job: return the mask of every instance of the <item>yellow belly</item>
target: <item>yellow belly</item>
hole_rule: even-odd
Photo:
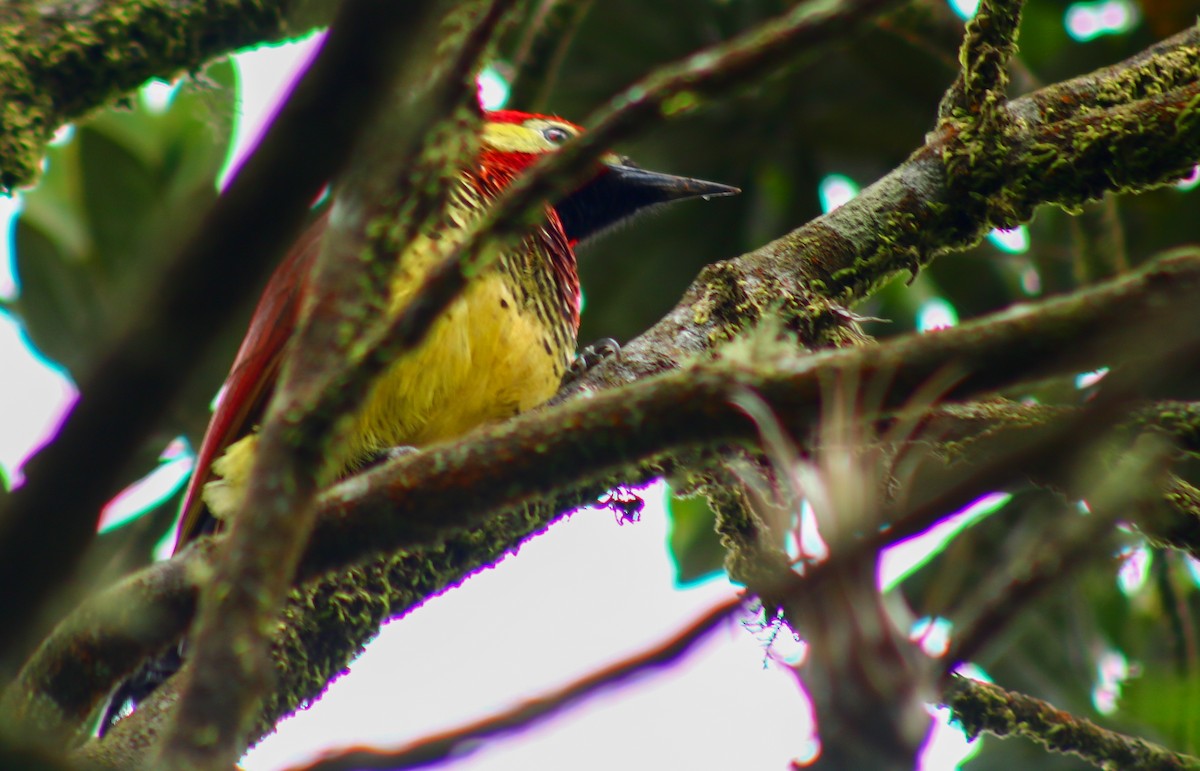
[[[346,436],[337,441],[319,483],[328,484],[387,449],[400,446],[422,446],[453,438],[486,423],[502,420],[540,404],[554,394],[574,352],[572,346],[565,347],[542,318],[519,302],[500,268],[494,267],[473,279],[461,297],[436,321],[423,343],[397,360],[377,380]],[[252,434],[236,442],[212,465],[215,479],[204,487],[204,501],[214,516],[222,520],[236,512],[252,467],[257,436]],[[408,304],[430,263],[411,259],[407,269],[402,267],[392,283],[392,312]]]
[[[391,365],[375,384],[345,444],[345,468],[381,450],[399,446],[422,446],[459,436],[477,426],[510,417],[544,402],[554,393],[573,353],[555,344],[551,330],[533,313],[521,310],[502,274],[496,269],[478,277],[434,325],[423,344]],[[406,291],[394,292],[394,304],[401,307],[407,300]]]

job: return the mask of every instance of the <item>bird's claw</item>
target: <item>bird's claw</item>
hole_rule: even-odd
[[[410,455],[419,452],[419,448],[412,446],[395,446],[373,451],[363,462],[359,468],[363,470],[377,466],[389,461]]]
[[[620,356],[621,346],[617,341],[611,338],[605,338],[580,350],[569,368],[566,379],[568,382],[578,378],[607,358]]]

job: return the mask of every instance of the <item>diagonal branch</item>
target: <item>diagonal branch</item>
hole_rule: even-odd
[[[312,503],[335,420],[367,395],[366,377],[323,392],[337,396],[327,409],[309,409],[311,393],[342,369],[354,336],[345,332],[361,323],[364,312],[384,305],[392,254],[379,254],[367,267],[344,256],[361,254],[359,229],[368,225],[353,218],[342,239],[327,237],[312,280],[321,290],[307,302],[258,440],[254,474],[198,608],[190,665],[181,673],[180,698],[172,726],[160,746],[159,763],[172,768],[203,770],[234,762],[244,748],[240,742],[273,685],[267,646],[314,516]],[[401,97],[372,129],[374,141],[364,142],[348,171],[345,187],[358,186],[369,200],[378,200],[378,189],[392,190],[400,171],[410,169],[423,147],[444,137],[437,129],[450,115],[475,112],[475,76],[481,58],[517,0],[466,0],[448,8],[435,4],[386,13],[373,2],[347,3],[338,21],[376,25],[388,31],[399,54],[382,80],[383,93]],[[422,187],[433,190],[434,202],[445,188],[412,173],[404,177],[412,187],[391,194],[420,203]],[[439,159],[438,174],[459,168],[463,158]],[[473,133],[474,125],[451,120],[458,134]],[[365,285],[376,294],[351,290]],[[345,217],[334,216],[334,231]]]
[[[840,376],[888,383],[888,392],[878,404],[881,410],[900,408],[923,384],[938,376],[958,376],[943,398],[967,399],[1023,382],[1086,371],[1112,363],[1158,356],[1188,346],[1192,331],[1173,338],[1158,333],[1166,323],[1190,331],[1181,318],[1197,314],[1190,306],[1200,294],[1200,253],[1166,258],[1119,280],[1068,296],[1038,303],[928,335],[906,335],[879,345],[771,361],[718,361],[571,402],[470,436],[471,440],[392,461],[333,488],[323,500],[323,512],[303,561],[302,577],[365,557],[364,549],[396,550],[431,537],[423,511],[437,512],[438,526],[471,526],[489,502],[515,503],[556,489],[557,481],[609,473],[667,450],[753,439],[753,425],[728,398],[735,388],[749,388],[769,403],[788,427],[801,432],[821,415],[822,384]],[[463,486],[464,479],[491,484]],[[400,509],[406,517],[384,516]]]
[[[960,723],[969,737],[973,738],[985,731],[1000,737],[1025,736],[1052,751],[1074,755],[1099,768],[1122,768],[1161,771],[1179,771],[1200,768],[1200,759],[1171,751],[1142,739],[1121,734],[1103,728],[1090,721],[1059,710],[1046,702],[1027,695],[1003,689],[999,686],[956,676],[943,697],[943,703],[952,710],[954,720]]]

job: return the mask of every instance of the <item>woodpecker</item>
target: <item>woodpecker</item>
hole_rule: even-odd
[[[332,482],[398,447],[419,447],[458,436],[480,425],[508,418],[540,404],[553,395],[575,357],[580,310],[580,290],[575,247],[639,212],[673,201],[731,195],[740,191],[731,186],[643,170],[616,153],[607,153],[582,185],[545,209],[543,221],[519,246],[504,252],[470,282],[462,294],[434,324],[423,342],[390,365],[376,380],[344,440],[336,443],[321,482]],[[274,388],[286,346],[296,326],[329,215],[315,220],[274,272],[254,312],[197,455],[195,469],[185,493],[176,539],[176,550],[235,513],[252,466],[258,425]],[[399,257],[390,288],[389,312],[399,314],[446,250],[433,248],[433,241],[460,241],[496,198],[540,158],[581,133],[581,127],[557,117],[505,110],[485,112],[478,158],[458,177],[441,228],[417,236]],[[99,728],[102,736],[129,706],[142,700],[182,665],[182,650],[176,649],[149,663],[116,690]]]
[[[338,442],[325,468],[329,483],[397,447],[419,447],[456,437],[480,425],[508,418],[542,403],[554,393],[575,357],[580,309],[580,288],[574,247],[632,215],[655,205],[689,198],[723,196],[740,192],[726,185],[642,170],[614,153],[603,155],[592,176],[580,187],[546,208],[543,222],[517,247],[506,251],[477,277],[433,326],[423,343],[397,360],[376,380],[344,441]],[[254,313],[197,456],[195,470],[184,496],[176,549],[235,512],[251,469],[256,439],[254,431],[273,389],[286,343],[294,330],[327,219],[316,220],[273,274]],[[445,250],[433,249],[433,240],[461,239],[494,199],[541,157],[581,133],[581,127],[557,117],[505,110],[485,112],[478,158],[460,177],[451,195],[443,228],[418,236],[402,254],[390,288],[390,313],[401,312]]]

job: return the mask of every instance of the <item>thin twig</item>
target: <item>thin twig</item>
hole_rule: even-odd
[[[369,749],[344,750],[302,767],[294,767],[291,771],[351,771],[355,769],[403,769],[421,768],[452,757],[456,759],[485,746],[485,741],[510,732],[528,728],[573,706],[604,689],[612,687],[647,671],[672,665],[689,652],[744,603],[744,598],[738,597],[716,605],[670,639],[650,649],[608,666],[546,695],[529,700],[507,711],[443,733],[427,737],[411,745],[392,751]]]

